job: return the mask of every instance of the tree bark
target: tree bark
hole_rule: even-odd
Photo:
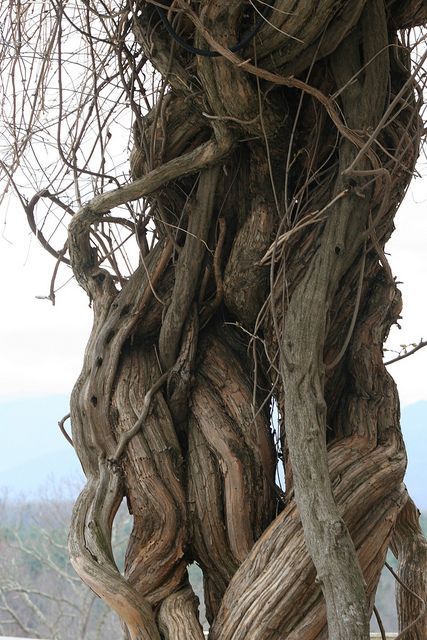
[[[427,590],[427,543],[419,523],[419,512],[409,496],[404,507],[399,514],[393,534],[391,545],[393,551],[398,559],[398,576],[400,581],[396,586],[396,600],[400,632],[406,640],[420,640],[427,636],[427,614],[426,610]]]
[[[424,567],[412,589],[425,592],[425,548],[407,501],[402,483],[406,460],[400,428],[397,390],[382,361],[382,344],[400,312],[400,298],[384,252],[396,211],[413,171],[420,140],[419,106],[405,44],[398,41],[397,29],[423,20],[422,7],[385,1],[274,2],[261,27],[247,40],[257,14],[243,1],[188,3],[178,0],[167,15],[158,5],[144,1],[130,18],[135,38],[166,84],[157,104],[135,124],[131,183],[93,198],[75,214],[69,228],[69,254],[75,277],[93,301],[94,323],[81,374],[72,394],[71,411],[74,444],[89,482],[75,506],[70,538],[71,561],[79,574],[121,616],[132,639],[202,638],[195,597],[188,582],[187,565],[196,560],[202,569],[211,640],[346,640],[367,639],[377,583],[392,536],[403,576],[415,559]],[[144,198],[150,207],[154,241],[140,243],[140,265],[120,285],[97,257],[90,232],[117,207]],[[111,552],[111,528],[116,509],[124,496],[134,519],[123,577]],[[402,627],[419,614],[419,606],[401,593],[399,607]],[[268,413],[272,398],[280,408],[279,447],[275,446]],[[276,460],[284,453],[287,483],[285,495],[275,486]],[[424,638],[421,619],[412,638]],[[247,38],[246,51],[231,45]]]

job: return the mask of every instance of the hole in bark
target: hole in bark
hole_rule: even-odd
[[[114,336],[115,335],[115,331],[114,330],[110,330],[107,335],[106,340],[106,344],[109,344]]]
[[[122,501],[120,506],[114,519],[112,530],[112,549],[115,562],[122,576],[124,572],[126,550],[133,526],[133,519],[128,510],[126,502],[126,497]]]
[[[381,574],[376,593],[375,604],[380,614],[386,632],[394,633],[398,631],[398,623],[395,596],[395,581],[391,573],[384,567]],[[379,627],[374,613],[371,618],[370,627],[371,632],[375,633],[379,633]],[[396,569],[397,567],[397,562],[392,553],[388,552],[386,561]]]
[[[95,408],[97,405],[97,398],[96,396],[92,396],[91,399],[91,403]]]
[[[276,472],[275,481],[278,487],[284,492],[285,490],[285,474],[283,457],[282,444],[280,434],[281,429],[280,424],[281,419],[278,405],[275,399],[273,398],[270,405],[270,424],[276,450]]]
[[[336,247],[335,245],[335,251],[336,255],[340,255],[341,251],[342,251],[341,247],[337,245]]]
[[[104,281],[106,276],[105,275],[102,271],[94,276],[94,279],[100,284],[102,284]]]
[[[98,358],[97,356],[96,363],[97,367],[100,367],[101,366],[103,362],[103,359],[100,355]]]
[[[120,317],[123,317],[128,314],[131,308],[131,305],[129,304],[127,305],[125,305],[120,312]]]
[[[204,631],[209,631],[209,624],[206,619],[206,615],[204,598],[203,581],[203,573],[201,567],[196,563],[194,562],[188,566],[188,571],[189,581],[192,587],[195,594],[199,600],[199,620],[203,627]]]

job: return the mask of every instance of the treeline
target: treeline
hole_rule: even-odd
[[[60,495],[43,497],[36,501],[12,500],[4,494],[0,499],[0,634],[54,640],[118,640],[124,637],[119,620],[78,578],[69,563],[67,551],[67,532],[73,501]],[[385,628],[389,631],[396,631],[397,623],[394,596],[394,577],[385,569],[377,593],[376,603]],[[131,519],[126,510],[126,505],[122,505],[115,523],[113,536],[115,557],[118,566],[122,570],[126,545],[131,528]],[[197,567],[191,566],[190,579],[199,598],[203,600],[202,576]],[[423,525],[426,529],[427,519],[424,514]],[[204,621],[203,603],[201,615]],[[372,630],[378,627],[373,623]]]
[[[97,596],[81,583],[69,563],[67,551],[67,531],[72,505],[71,501],[59,499],[50,499],[28,502],[24,500],[12,501],[3,496],[0,506],[0,634],[10,636],[17,636],[55,640],[98,640],[102,638],[116,640],[124,637],[117,617],[104,606]],[[123,551],[126,530],[131,526],[127,518],[121,514],[116,533],[116,550],[119,562]]]

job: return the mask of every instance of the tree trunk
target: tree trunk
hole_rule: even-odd
[[[393,218],[410,179],[418,153],[420,130],[419,107],[406,44],[398,40],[397,29],[424,20],[424,4],[371,1],[277,2],[259,14],[241,0],[188,3],[178,0],[170,13],[146,1],[130,17],[134,36],[165,83],[158,102],[135,122],[130,184],[97,196],[75,214],[69,228],[69,252],[75,276],[93,302],[94,322],[81,374],[71,397],[73,441],[88,480],[75,506],[70,537],[71,560],[82,579],[120,615],[132,640],[203,639],[196,601],[187,577],[187,565],[196,560],[203,572],[211,640],[366,640],[378,581],[392,535],[404,574],[416,554],[425,569],[425,556],[410,508],[402,482],[406,460],[400,429],[397,390],[382,361],[382,344],[401,310],[400,298],[383,250],[393,228]],[[89,234],[116,207],[142,198],[149,203],[153,232],[135,225],[140,254],[138,267],[120,286],[98,259]],[[111,528],[118,505],[125,496],[134,519],[123,576],[119,574],[111,549]],[[287,482],[285,495],[274,484],[278,457],[284,457]],[[401,626],[413,619],[415,605],[399,595]],[[279,408],[278,446],[272,431],[269,408],[273,400]],[[424,598],[427,584],[420,578],[412,588]]]
[[[391,547],[398,560],[398,569],[399,581],[397,587],[396,598],[400,632],[405,631],[404,636],[405,640],[421,640],[427,636],[427,617],[425,596],[427,592],[427,542],[424,536],[419,523],[419,513],[411,498],[408,498],[403,509],[400,511],[393,534]]]

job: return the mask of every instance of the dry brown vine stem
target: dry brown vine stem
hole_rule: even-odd
[[[214,254],[213,263],[213,267],[216,289],[214,298],[206,304],[201,313],[201,328],[205,325],[214,312],[219,306],[222,300],[223,294],[223,283],[221,271],[221,262],[223,249],[226,233],[226,223],[223,217],[218,219],[219,233]]]
[[[399,585],[421,604],[421,610],[416,618],[412,621],[400,631],[395,640],[402,640],[406,637],[410,630],[414,627],[421,621],[425,618],[426,614],[426,601],[411,589],[410,589],[406,583],[401,580],[399,576],[394,570],[392,566],[386,561],[385,565]]]
[[[43,198],[48,198],[53,203],[71,215],[73,214],[72,209],[63,203],[55,194],[51,194],[48,188],[37,193],[27,202],[22,195],[20,190],[15,181],[12,174],[7,166],[0,159],[0,166],[8,177],[22,205],[26,215],[28,224],[32,232],[39,241],[43,248],[59,262],[70,265],[69,259],[65,257],[66,246],[61,250],[55,250],[44,236],[42,231],[38,229],[35,220],[34,211],[38,202]]]
[[[152,193],[172,180],[194,173],[221,161],[230,151],[232,147],[232,142],[222,126],[216,140],[204,143],[195,149],[156,168],[146,175],[112,191],[106,192],[92,199],[83,209],[97,215],[106,213],[112,209],[126,203],[139,199]]]
[[[199,32],[214,50],[218,52],[225,58],[240,68],[261,79],[266,80],[274,84],[298,89],[313,97],[322,104],[339,131],[344,137],[360,148],[363,143],[362,139],[353,131],[344,124],[338,114],[331,100],[326,97],[323,93],[316,88],[295,77],[284,77],[253,65],[249,60],[243,60],[238,56],[222,45],[216,40],[212,36],[199,17],[184,0],[176,0],[177,4],[187,16],[188,15]]]
[[[117,447],[111,460],[109,461],[113,464],[117,464],[124,452],[125,448],[128,443],[140,430],[143,426],[149,411],[152,399],[154,395],[165,383],[169,375],[169,370],[161,375],[157,381],[148,391],[145,396],[141,413],[137,420],[131,429],[121,434]]]
[[[376,606],[374,606],[373,610],[378,626],[380,630],[382,640],[387,640],[387,638],[383,623],[379,612]]]
[[[201,171],[198,182],[196,196],[197,205],[194,211],[190,212],[188,227],[190,233],[186,235],[185,243],[179,254],[175,269],[175,281],[170,303],[166,310],[160,331],[159,340],[159,355],[162,366],[169,369],[173,367],[178,356],[181,335],[193,301],[196,297],[196,289],[199,283],[199,278],[203,264],[204,255],[214,210],[214,200],[221,168],[217,164]]]
[[[260,261],[260,265],[268,264],[272,259],[273,254],[275,254],[279,248],[289,240],[291,236],[306,227],[326,220],[326,217],[320,217],[339,200],[347,195],[350,189],[346,188],[335,196],[327,205],[320,210],[307,214],[293,227],[288,231],[276,238],[273,244],[262,258]],[[280,257],[279,253],[275,258],[277,261]]]
[[[341,245],[350,224],[348,200],[344,198],[342,207],[335,210],[326,223],[326,237],[323,244],[291,299],[287,314],[286,329],[287,337],[284,342],[281,370],[286,392],[286,404],[285,426],[291,464],[293,472],[295,496],[300,511],[306,542],[324,592],[328,610],[329,632],[332,637],[366,640],[369,625],[364,582],[352,539],[334,500],[328,468],[326,445],[324,434],[326,413],[322,386],[323,354],[325,316],[311,313],[312,308],[327,309],[331,289],[338,285],[341,264],[331,252],[330,247]],[[311,394],[315,394],[312,403],[305,400]],[[349,609],[358,614],[347,617]],[[337,617],[332,614],[333,607],[339,613]],[[324,548],[328,548],[327,561],[324,554]]]
[[[333,101],[316,88],[297,78],[293,77],[286,78],[251,64],[249,60],[242,60],[235,54],[215,40],[198,16],[184,0],[176,0],[184,13],[188,15],[194,24],[212,48],[238,67],[242,68],[257,77],[279,85],[297,88],[319,101],[323,106],[341,134],[358,148],[358,153],[353,160],[350,166],[343,170],[343,176],[357,176],[383,175],[389,182],[389,174],[385,169],[377,167],[378,161],[375,155],[371,151],[371,147],[399,100],[413,83],[412,77],[406,81],[387,109],[374,130],[369,136],[368,140],[364,141],[359,134],[345,125],[339,115]],[[373,169],[361,171],[355,169],[365,155],[369,158]],[[417,63],[414,74],[421,70],[427,57],[427,51]],[[383,198],[381,212],[387,207],[388,198]]]
[[[349,167],[345,170],[344,174],[351,175],[355,171],[355,167],[359,164],[364,155],[366,155],[372,145],[378,137],[378,134],[387,122],[396,106],[403,97],[410,87],[414,85],[414,78],[422,69],[427,59],[427,51],[420,56],[420,59],[415,66],[413,72],[404,83],[384,113],[368,138],[360,149]]]
[[[178,158],[173,159],[140,178],[113,191],[104,193],[94,198],[80,209],[70,222],[69,231],[69,247],[71,264],[77,280],[84,288],[91,287],[91,295],[95,298],[97,287],[89,284],[87,269],[93,266],[92,252],[89,241],[89,231],[91,226],[100,221],[102,215],[108,212],[113,208],[148,195],[173,180],[198,171],[218,163],[230,152],[233,142],[226,128],[221,124],[215,123],[213,127],[216,134],[216,140],[202,144],[194,150]]]

